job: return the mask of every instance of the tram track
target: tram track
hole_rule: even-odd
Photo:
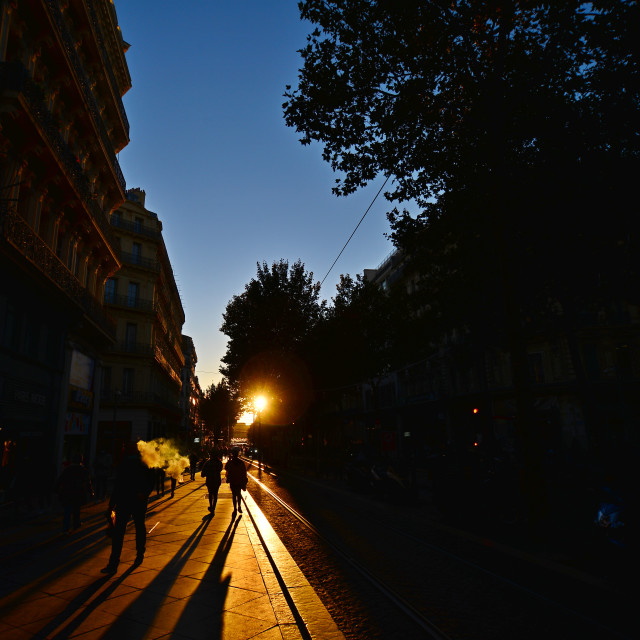
[[[425,632],[432,640],[451,640],[451,638],[447,635],[432,622],[423,616],[411,604],[389,585],[356,560],[349,552],[326,536],[306,518],[254,476],[248,475],[258,486],[292,515],[304,526],[311,531],[369,582]]]
[[[424,538],[371,516],[370,524],[377,528],[386,530],[408,548],[418,546],[424,550],[444,556],[450,561],[458,564],[478,574],[483,574],[489,581],[502,583],[502,588],[519,593],[523,597],[555,611],[565,619],[574,621],[577,626],[599,631],[600,637],[627,639],[631,637],[607,624],[533,589],[450,550],[429,541]],[[321,530],[306,517],[257,478],[250,474],[252,481],[302,526],[309,531],[374,587],[404,615],[409,617],[424,633],[424,637],[442,639],[455,637],[441,629],[439,625],[419,611],[412,603],[389,584],[389,580],[381,577],[357,559],[351,551]],[[536,604],[527,605],[535,610]],[[323,489],[333,489],[322,484]]]

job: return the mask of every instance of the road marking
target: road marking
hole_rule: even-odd
[[[149,534],[158,526],[159,522],[159,520],[147,533]]]

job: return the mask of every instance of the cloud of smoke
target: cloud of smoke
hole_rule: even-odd
[[[185,469],[189,464],[188,458],[180,454],[179,450],[172,441],[160,438],[147,442],[142,440],[138,441],[137,446],[140,452],[142,459],[149,468],[160,468],[165,469],[166,475],[172,478],[179,479]]]

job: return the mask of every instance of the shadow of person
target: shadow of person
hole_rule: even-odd
[[[187,605],[183,610],[173,630],[176,637],[198,637],[202,632],[202,628],[206,623],[206,637],[215,640],[222,638],[223,622],[223,615],[228,594],[231,575],[229,574],[223,577],[223,573],[236,530],[240,521],[237,519],[234,524],[233,520],[227,528],[204,575],[200,579],[200,584],[188,599]],[[211,613],[202,621],[201,611],[206,611]]]
[[[97,579],[71,600],[62,612],[57,615],[36,633],[33,636],[33,640],[62,640],[66,638],[86,620],[95,609],[98,603],[106,600],[120,585],[135,568],[131,567],[116,579],[94,600],[84,608],[80,609],[110,578],[110,576],[104,576]],[[73,619],[56,633],[52,635],[69,617]],[[80,613],[73,618],[79,609]]]

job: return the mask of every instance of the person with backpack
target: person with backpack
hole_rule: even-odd
[[[215,510],[218,498],[218,493],[221,483],[221,474],[223,466],[219,450],[213,450],[208,459],[204,464],[201,471],[201,476],[204,478],[208,493],[209,505],[209,509],[211,516],[215,515]]]
[[[107,514],[115,513],[115,522],[112,537],[112,549],[108,565],[100,572],[111,575],[116,572],[120,559],[126,527],[129,520],[133,518],[135,526],[136,548],[137,553],[134,566],[139,566],[143,561],[146,544],[146,531],[145,520],[148,498],[155,484],[155,470],[148,467],[143,460],[135,442],[130,442],[127,447],[126,455],[117,471],[115,485],[109,503]]]
[[[241,502],[241,490],[246,490],[248,479],[245,463],[239,457],[239,451],[237,447],[232,450],[232,456],[227,462],[225,466],[227,481],[229,483],[232,495],[234,511],[233,512],[233,518],[235,518],[237,512],[242,513]]]

